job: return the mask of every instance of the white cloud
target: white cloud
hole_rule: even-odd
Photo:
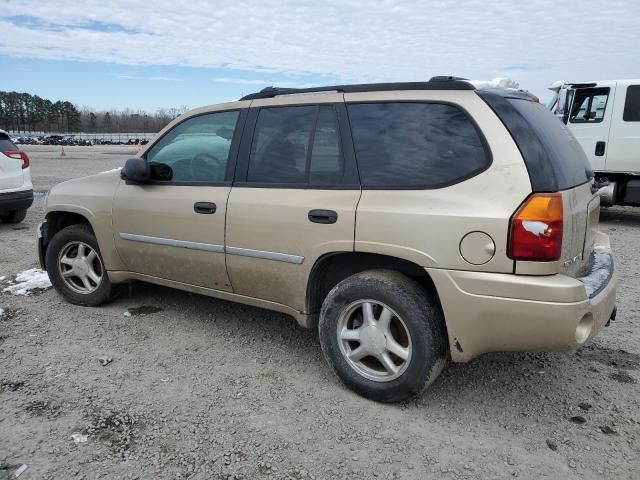
[[[179,82],[183,82],[184,79],[174,77],[158,76],[145,77],[136,75],[132,75],[127,73],[123,73],[119,74],[113,74],[114,77],[122,79],[131,80],[141,80],[160,81]]]
[[[143,77],[127,74],[114,74],[113,76],[117,78],[129,80],[139,80],[143,79]]]
[[[244,85],[274,85],[285,86],[290,84],[293,85],[293,82],[285,82],[277,80],[268,80],[252,79],[242,78],[220,77],[215,77],[213,80],[218,83],[224,83]]]
[[[155,81],[160,81],[179,82],[183,82],[184,80],[180,78],[161,76],[153,76],[148,78],[150,79],[148,80]]]
[[[587,2],[571,5],[549,0],[490,2],[482,0],[451,0],[402,2],[398,0],[385,0],[375,3],[360,1],[289,2],[280,0],[249,0],[216,5],[205,0],[177,3],[172,0],[145,2],[89,0],[60,0],[53,2],[14,0],[3,5],[3,18],[0,22],[0,53],[35,58],[114,62],[127,65],[176,65],[200,67],[214,67],[294,74],[321,74],[347,81],[421,80],[437,74],[452,74],[473,78],[491,78],[505,74],[515,76],[522,86],[542,88],[553,80],[566,78],[623,77],[638,76],[636,47],[640,39],[637,20],[640,16],[640,3],[633,0],[611,0],[604,5]],[[37,17],[37,22],[11,22],[10,17],[19,15]]]

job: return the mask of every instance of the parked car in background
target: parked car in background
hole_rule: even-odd
[[[0,129],[0,221],[11,224],[20,223],[26,216],[27,210],[33,202],[33,188],[30,173],[30,161],[28,155],[20,150],[11,140],[6,131]]]
[[[603,205],[631,205],[640,206],[640,79],[630,80],[596,81],[592,82],[556,82],[549,87],[555,93],[548,106],[569,128],[585,151],[595,175],[596,183],[602,185],[600,192]]]
[[[592,190],[592,178],[584,152],[567,128],[527,94],[509,90],[476,90],[470,83],[449,77],[437,77],[428,82],[335,86],[300,90],[268,88],[237,101],[194,110],[172,121],[138,157],[128,160],[121,172],[108,172],[55,185],[47,198],[45,222],[38,228],[39,257],[57,291],[72,304],[95,306],[110,300],[115,284],[140,280],[284,312],[308,328],[318,325],[321,347],[328,362],[345,384],[367,398],[388,402],[404,400],[418,394],[437,377],[446,361],[466,362],[488,351],[567,350],[582,346],[615,316],[616,277],[607,235],[598,231],[600,199]]]
[[[149,140],[142,138],[130,138],[131,135],[136,135],[131,133],[122,134],[114,133],[116,134],[103,133],[94,135],[86,134],[62,135],[56,135],[32,137],[19,137],[12,141],[17,145],[44,145],[67,146],[81,146],[104,145],[128,145],[132,146],[141,145],[146,145]],[[121,138],[121,135],[126,138]]]

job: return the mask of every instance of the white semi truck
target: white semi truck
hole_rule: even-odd
[[[640,206],[640,79],[624,80],[581,82],[558,81],[548,87],[556,93],[547,105],[569,128],[578,140],[589,158],[595,177],[596,185],[601,185],[599,190],[602,205],[631,205]]]

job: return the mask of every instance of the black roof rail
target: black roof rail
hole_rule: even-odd
[[[450,76],[435,76],[430,78],[429,82],[436,82],[455,81],[468,81],[468,79],[460,77]]]
[[[270,86],[265,88],[258,92],[243,96],[240,100],[249,100],[271,98],[282,95],[324,92],[339,92],[343,93],[360,92],[388,91],[399,90],[475,90],[475,87],[470,83],[459,77],[445,76],[432,77],[428,82],[404,82],[382,83],[358,84],[329,86],[306,88],[282,88]]]

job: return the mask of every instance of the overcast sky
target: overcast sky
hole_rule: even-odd
[[[578,80],[640,78],[640,1],[626,0],[564,2],[541,0],[518,1],[464,0],[362,2],[266,0],[230,1],[190,1],[58,0],[54,1],[0,0],[0,90],[25,91],[53,99],[62,99],[99,108],[155,108],[186,105],[190,107],[232,99],[268,85],[297,86],[353,82],[426,80],[432,76],[451,74],[477,80],[505,76],[515,79],[525,88],[544,98],[549,82],[562,79]]]

